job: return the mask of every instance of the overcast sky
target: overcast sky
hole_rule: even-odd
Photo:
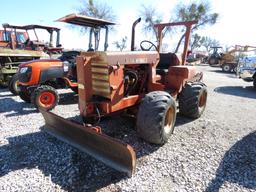
[[[88,37],[79,33],[78,31],[72,29],[65,24],[54,22],[57,19],[71,13],[77,12],[77,8],[81,5],[81,0],[45,0],[41,1],[37,0],[10,0],[8,1],[1,1],[1,10],[0,23],[6,23],[23,25],[28,24],[36,24],[53,25],[61,28],[61,42],[64,48],[80,48],[87,49],[88,45],[87,41]],[[213,26],[208,26],[204,29],[199,31],[199,35],[209,36],[219,41],[222,46],[239,44],[242,45],[252,45],[256,46],[256,30],[255,23],[256,13],[255,8],[256,2],[252,0],[211,0],[212,12],[219,13],[220,16],[218,22]],[[109,38],[109,43],[113,49],[112,41],[121,40],[121,38],[127,36],[130,42],[131,31],[131,26],[134,20],[138,19],[138,12],[142,4],[149,4],[157,8],[163,16],[165,23],[172,14],[173,7],[182,1],[176,0],[130,0],[126,1],[116,0],[98,0],[101,2],[105,2],[112,7],[117,17],[117,25],[114,33],[113,31]],[[150,37],[143,34],[138,24],[136,43],[144,39],[150,39]],[[193,1],[185,0],[183,2],[188,3]],[[128,49],[130,46],[129,42],[128,44]]]

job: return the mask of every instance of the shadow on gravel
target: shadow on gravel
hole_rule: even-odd
[[[43,132],[38,132],[21,136],[9,138],[8,139],[9,144],[2,146],[0,144],[0,178],[10,172],[22,169],[30,169],[37,168],[42,171],[44,175],[50,177],[52,182],[58,185],[63,189],[69,191],[94,191],[107,185],[117,182],[126,177],[125,175],[114,170],[108,167],[89,156],[84,153],[81,153],[75,149],[66,144]],[[36,177],[34,174],[30,177]]]
[[[23,102],[18,102],[16,101],[12,98],[2,98],[4,99],[0,99],[0,113],[5,112],[9,112],[11,113],[4,115],[7,117],[17,116],[20,115],[24,115],[36,112],[38,111],[32,106],[34,105]]]
[[[195,119],[187,118],[178,113],[176,118],[175,127],[174,129],[176,129],[177,126],[180,126],[191,122],[197,120]]]
[[[78,103],[78,94],[76,94],[72,92],[70,93],[63,93],[59,94],[60,99],[59,101],[59,105],[63,105],[74,104]]]
[[[253,132],[248,135],[244,137],[229,149],[225,154],[216,172],[216,176],[210,183],[206,190],[208,192],[218,192],[220,188],[225,181],[238,184],[246,188],[251,189],[256,189],[256,132]]]
[[[244,86],[246,87],[238,86],[225,86],[221,87],[218,87],[214,89],[215,92],[224,94],[236,96],[249,98],[256,99],[256,90],[252,87],[254,86]]]
[[[98,161],[84,153],[79,151],[65,143],[62,142],[42,131],[41,132],[33,133],[15,137],[8,138],[8,143],[5,144],[0,142],[0,177],[1,177],[13,171],[23,169],[30,169],[37,168],[42,171],[45,176],[50,176],[52,182],[58,185],[63,189],[69,191],[95,191],[111,184],[116,183],[123,179],[127,179],[126,175],[115,170]],[[111,136],[122,140],[132,146],[136,152],[137,160],[137,168],[147,160],[142,157],[157,150],[159,146],[149,144],[138,138],[135,130],[133,129],[134,125],[134,118],[126,118],[119,116],[104,119],[101,124],[104,132]],[[115,189],[115,191],[119,191],[119,189]],[[74,120],[78,119],[72,118]]]
[[[14,99],[8,95],[0,96],[1,97],[7,97],[5,98],[0,99],[0,113],[3,112],[9,112],[11,113],[4,115],[7,117],[17,116],[22,115],[26,115],[32,113],[38,112],[38,111],[34,106],[33,104],[24,102],[23,101],[19,102]],[[63,93],[65,94],[60,94],[60,98],[59,105],[65,105],[74,104],[78,103],[78,95],[73,93]]]

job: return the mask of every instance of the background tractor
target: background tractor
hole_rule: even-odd
[[[176,119],[176,114],[178,109],[180,114],[193,119],[200,117],[205,109],[207,97],[207,90],[205,84],[201,82],[202,78],[202,73],[198,73],[194,66],[189,66],[185,65],[187,54],[190,34],[192,26],[197,21],[189,21],[187,22],[166,23],[154,25],[158,32],[158,44],[156,45],[149,41],[142,41],[141,46],[145,51],[111,52],[104,51],[82,52],[77,58],[77,72],[79,99],[79,106],[80,114],[83,118],[84,124],[79,124],[65,119],[45,110],[41,109],[40,110],[44,117],[46,122],[45,130],[59,138],[88,153],[97,159],[118,170],[126,173],[131,176],[134,171],[136,162],[136,156],[132,147],[103,133],[100,127],[94,124],[104,117],[120,113],[126,113],[135,117],[138,136],[148,142],[161,145],[167,142],[169,137],[173,132]],[[173,53],[161,53],[162,37],[162,31],[167,27],[173,27],[176,26],[185,26],[185,40],[183,52],[180,56]],[[108,21],[72,14],[58,20],[65,22],[93,28],[106,29],[114,23]],[[133,26],[133,32],[136,25],[140,19],[138,19]],[[134,42],[132,42],[131,50],[134,50]],[[148,47],[145,47],[145,43],[152,44]],[[157,51],[151,51],[154,47]],[[134,41],[134,33],[132,40]]]
[[[14,94],[18,93],[17,81],[18,77],[15,75],[18,69],[18,65],[23,62],[43,58],[48,58],[60,53],[62,50],[61,46],[59,43],[60,29],[53,27],[38,25],[32,25],[20,26],[5,24],[3,24],[3,30],[0,30],[0,86],[5,87],[9,85],[9,90]],[[48,44],[39,40],[36,30],[45,30],[49,33],[50,37]],[[53,45],[53,40],[54,32],[56,32],[56,46]]]
[[[211,66],[215,65],[219,65],[222,69],[223,72],[236,72],[239,59],[240,55],[238,55],[248,51],[248,48],[255,48],[252,46],[247,46],[235,45],[233,48],[228,51],[224,53],[219,51],[222,47],[212,47],[213,51],[213,52],[210,56],[208,61]]]
[[[81,52],[72,50],[74,51],[63,51],[62,55],[57,59],[45,59],[35,60],[28,62],[23,63],[19,65],[19,70],[17,74],[18,80],[19,91],[19,95],[21,99],[28,103],[33,103],[36,108],[40,107],[46,110],[50,110],[54,108],[58,104],[59,100],[59,95],[56,89],[65,88],[70,88],[76,93],[78,93],[77,83],[76,66],[76,56]]]
[[[209,65],[213,66],[214,65],[218,65],[221,59],[221,58],[223,51],[222,47],[216,46],[215,47],[211,47],[210,51],[211,53],[208,58],[208,61]]]

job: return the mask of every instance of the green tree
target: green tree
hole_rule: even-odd
[[[193,51],[194,49],[199,48],[201,47],[203,38],[199,35],[196,33],[197,34],[193,34],[190,39],[190,48],[193,53]]]
[[[124,37],[124,39],[123,37],[121,41],[116,41],[112,43],[116,46],[117,50],[118,48],[121,52],[122,51],[127,47],[126,42],[127,44],[127,36]]]
[[[91,17],[100,18],[98,19],[103,19],[111,21],[115,21],[116,20],[116,16],[111,6],[108,5],[108,4],[97,1],[91,0],[82,0],[81,2],[81,6],[77,9],[78,13],[84,15]],[[81,32],[86,32],[86,28],[81,28]],[[110,29],[112,29],[111,27]]]
[[[218,18],[218,14],[216,13],[211,13],[211,10],[210,3],[206,1],[198,3],[197,2],[193,2],[187,5],[179,3],[175,8],[174,20],[177,21],[184,21],[197,20],[198,22],[197,24],[192,27],[192,31],[195,31],[207,25],[211,25],[215,24]],[[147,34],[153,34],[157,40],[157,31],[154,27],[155,24],[162,22],[162,18],[160,13],[154,8],[155,7],[142,5],[142,9],[139,14],[143,18],[145,18],[145,22],[143,26],[143,31]],[[180,46],[185,36],[184,30],[182,30],[181,33],[183,33],[180,39],[179,40],[175,50],[175,52],[178,52]],[[167,32],[170,32],[170,28],[165,28],[165,31],[163,31],[163,37],[165,36]],[[179,32],[181,31],[176,30],[174,32]],[[170,18],[169,23],[171,20]]]
[[[113,10],[109,5],[105,3],[99,2],[92,0],[81,0],[82,3],[80,8],[78,8],[78,12],[83,15],[84,15],[101,19],[111,20],[112,21],[116,19],[116,17]]]
[[[198,3],[194,2],[187,5],[181,4],[178,5],[175,12],[176,14],[176,20],[179,21],[184,21],[197,20],[198,22],[197,24],[192,27],[192,31],[194,31],[207,25],[212,25],[216,23],[218,16],[218,14],[216,13],[211,13],[210,4],[210,3],[206,1]],[[185,37],[185,32],[181,37],[179,41],[175,50],[175,52],[178,52],[179,48],[181,43]]]
[[[210,37],[205,36],[203,37],[202,38],[202,46],[206,48],[207,52],[209,52],[211,48],[212,47],[216,46],[220,46],[219,40],[218,42],[217,40]]]
[[[142,30],[147,34],[150,34],[154,36],[157,41],[158,36],[156,28],[155,29],[154,25],[162,22],[162,19],[161,14],[159,14],[155,8],[151,5],[142,5],[139,14],[143,19],[145,19],[144,21]],[[169,30],[167,27],[163,32],[163,38],[165,35]]]

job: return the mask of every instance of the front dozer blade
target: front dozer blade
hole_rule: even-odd
[[[117,170],[128,174],[130,177],[134,171],[135,167],[136,157],[135,153],[133,149],[130,145],[126,144],[119,140],[110,137],[104,134],[100,133],[96,131],[95,127],[89,126],[83,126],[79,124],[65,119],[50,112],[40,110],[44,118],[46,123],[45,130],[52,135],[65,142],[66,142],[82,151],[87,153],[92,156],[96,159]]]

